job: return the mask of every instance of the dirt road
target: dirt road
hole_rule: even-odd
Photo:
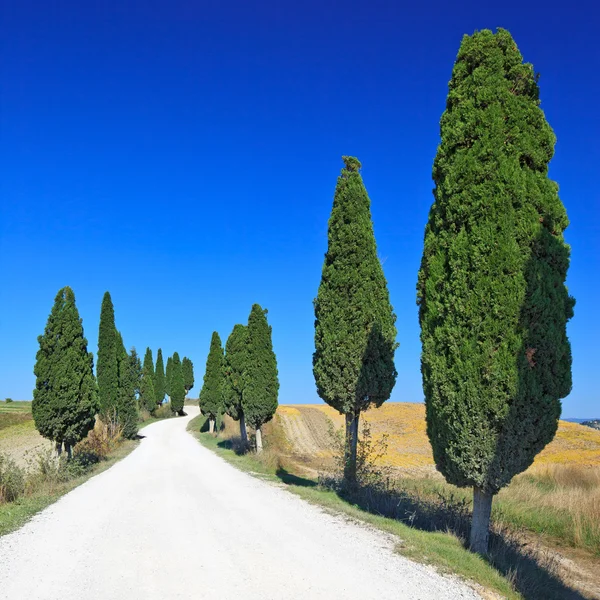
[[[0,598],[12,600],[63,600],[70,597],[91,600],[164,600],[210,598],[242,598],[246,600],[321,599],[470,599],[479,597],[462,584],[393,554],[393,541],[380,534],[319,510],[284,490],[236,470],[202,446],[184,429],[197,410],[186,406],[191,416],[159,422],[144,429],[140,446],[124,460],[63,497],[20,530],[0,538]]]

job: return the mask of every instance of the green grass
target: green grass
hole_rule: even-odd
[[[188,428],[204,446],[216,453],[234,466],[253,475],[280,485],[285,485],[286,489],[309,502],[368,524],[398,537],[397,549],[399,553],[415,561],[435,566],[439,571],[452,573],[512,600],[524,597],[513,589],[508,580],[479,556],[467,551],[456,537],[450,534],[437,532],[427,532],[411,528],[401,522],[369,513],[342,499],[335,492],[319,487],[315,481],[286,472],[282,473],[269,455],[261,459],[251,453],[238,455],[224,444],[223,438],[216,438],[206,433],[199,433],[206,419],[200,415],[190,421]]]

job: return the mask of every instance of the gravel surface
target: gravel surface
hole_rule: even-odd
[[[17,531],[0,538],[0,598],[14,600],[63,600],[73,598],[95,600],[161,600],[214,598],[255,600],[322,599],[395,599],[474,599],[480,596],[456,579],[440,576],[427,567],[416,564],[394,553],[391,537],[324,512],[276,486],[239,471],[202,446],[185,431],[189,419],[197,414],[197,409],[186,407],[190,416],[158,422],[145,428],[140,446],[124,460],[75,489]]]

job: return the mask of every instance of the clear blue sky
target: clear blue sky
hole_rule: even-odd
[[[452,66],[463,34],[500,26],[510,29],[525,58],[541,73],[542,106],[559,140],[550,175],[557,180],[572,224],[565,234],[573,249],[568,284],[577,301],[575,317],[568,328],[574,355],[574,388],[563,409],[564,417],[600,417],[596,378],[600,320],[598,316],[600,245],[599,139],[600,57],[592,2],[517,2],[403,3],[394,1],[206,2],[151,0],[132,2],[5,0],[0,28],[1,52],[0,397],[31,398],[36,346],[58,288],[68,284],[74,289],[90,349],[96,352],[99,311],[104,290],[110,290],[126,345],[189,355],[195,363],[198,393],[212,330],[225,339],[236,322],[244,322],[254,301],[268,308],[280,373],[282,403],[317,401],[310,362],[313,350],[313,300],[318,287],[333,193],[343,154],[357,155],[363,164],[363,176],[371,198],[376,237],[398,319],[397,382],[392,401],[422,401],[415,290],[424,229],[432,197],[431,169]]]

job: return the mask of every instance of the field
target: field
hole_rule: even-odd
[[[31,402],[20,401],[9,403],[0,402],[0,454],[8,455],[21,467],[27,467],[30,461],[40,451],[52,448],[52,443],[40,436],[35,427],[31,413]]]

